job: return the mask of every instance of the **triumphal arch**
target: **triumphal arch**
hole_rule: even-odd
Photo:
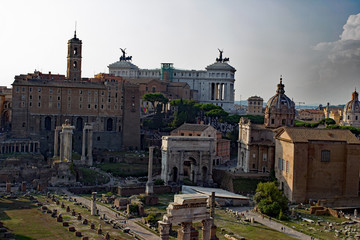
[[[212,169],[212,164],[216,154],[216,143],[215,138],[209,137],[187,136],[164,136],[162,139],[162,167],[161,178],[164,180],[165,184],[170,184],[174,183],[178,184],[182,184],[187,181],[190,181],[200,186],[213,186]]]

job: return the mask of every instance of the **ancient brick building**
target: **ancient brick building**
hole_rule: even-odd
[[[26,138],[40,141],[40,151],[50,156],[53,150],[54,128],[64,123],[65,119],[69,119],[71,125],[75,125],[74,140],[74,151],[81,152],[82,129],[85,123],[93,124],[93,135],[94,149],[120,150],[124,148],[136,149],[140,148],[139,91],[136,85],[124,81],[119,77],[108,75],[98,75],[94,78],[81,78],[82,41],[77,38],[75,33],[74,37],[68,43],[67,72],[67,78],[63,75],[45,74],[37,71],[33,73],[16,76],[13,84],[13,105],[12,138]]]
[[[360,142],[349,130],[293,128],[285,127],[278,132],[275,137],[276,150],[275,157],[275,173],[281,188],[288,199],[292,202],[303,202],[310,199],[315,200],[324,199],[345,198],[357,197],[359,189],[359,176],[360,164],[359,160],[360,154]]]

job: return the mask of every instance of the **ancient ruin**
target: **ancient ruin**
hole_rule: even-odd
[[[165,184],[170,184],[174,183],[179,184],[183,184],[184,180],[186,179],[199,186],[213,186],[212,168],[212,164],[216,154],[216,145],[215,138],[194,136],[190,137],[182,136],[164,136],[162,139],[162,167],[161,178],[164,180]]]
[[[93,125],[88,123],[86,123],[83,129],[82,144],[82,149],[81,164],[92,166],[93,164],[92,147],[93,149]],[[87,138],[86,136],[87,134]],[[87,151],[87,155],[86,153]]]
[[[179,194],[174,196],[174,202],[169,204],[167,208],[167,213],[163,216],[163,220],[158,222],[160,235],[161,240],[168,240],[169,236],[170,228],[171,224],[181,224],[181,227],[178,231],[178,240],[190,240],[197,239],[196,235],[196,230],[192,226],[192,222],[202,222],[202,235],[204,240],[217,239],[215,238],[211,238],[211,229],[213,225],[213,221],[210,215],[207,211],[207,206],[208,196],[199,194]]]

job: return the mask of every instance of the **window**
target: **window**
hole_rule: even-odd
[[[286,171],[288,174],[289,170],[289,161],[286,161]]]
[[[79,94],[82,94],[84,92],[81,90],[79,90]]]
[[[274,119],[271,119],[271,124],[274,124]]]
[[[283,158],[282,160],[282,164],[281,169],[283,172],[285,164],[285,160]]]
[[[32,87],[30,87],[29,90],[29,92],[32,92]]]
[[[41,92],[42,89],[40,88],[38,88],[38,92]]]
[[[71,94],[71,89],[69,89],[68,92],[68,94]]]
[[[321,162],[329,162],[330,160],[330,151],[328,150],[322,150],[321,153]]]
[[[278,169],[281,170],[281,158],[279,158],[278,161]]]
[[[50,95],[51,94],[53,93],[53,89],[51,87],[49,90]]]

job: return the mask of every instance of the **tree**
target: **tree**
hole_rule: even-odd
[[[177,107],[177,109],[174,114],[174,119],[172,123],[172,126],[176,128],[177,127],[186,122],[189,123],[195,123],[197,115],[199,111],[199,105],[194,102],[196,101],[190,100],[177,99],[170,102],[171,106],[176,107]]]
[[[261,213],[265,214],[272,217],[278,217],[282,211],[283,212],[284,212],[288,210],[288,201],[286,197],[284,195],[277,187],[275,183],[276,182],[268,182],[262,183],[260,182],[257,186],[256,193],[253,198],[257,206]]]
[[[155,108],[155,104],[156,102],[158,103],[167,104],[169,100],[169,99],[164,96],[163,94],[159,93],[148,93],[143,95],[142,99],[145,101],[151,102],[152,106],[155,112],[159,108]]]
[[[214,109],[207,112],[206,115],[208,117],[213,117],[224,118],[228,116],[228,113],[221,108],[219,109]]]

